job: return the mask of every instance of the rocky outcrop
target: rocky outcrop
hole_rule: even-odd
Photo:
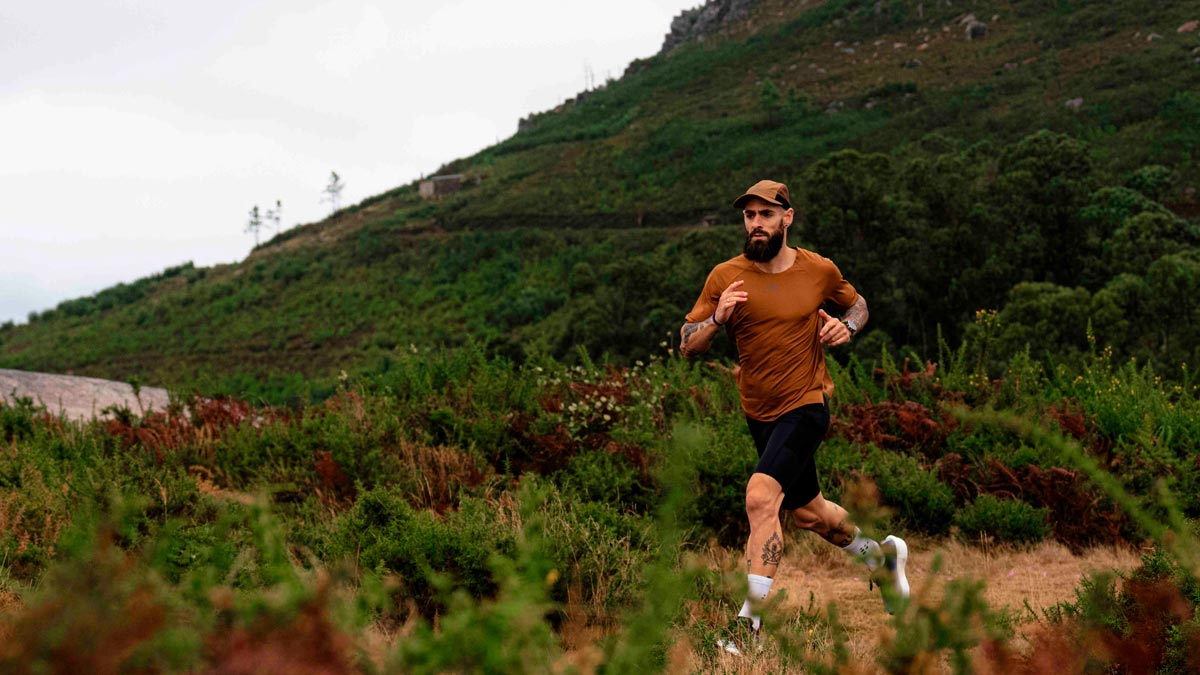
[[[707,0],[704,5],[684,11],[671,22],[670,32],[666,36],[660,53],[668,52],[680,45],[694,41],[701,41],[714,34],[729,24],[749,19],[751,10],[758,4],[758,0]]]
[[[83,377],[0,369],[0,399],[8,405],[16,405],[19,399],[30,399],[34,405],[44,406],[47,412],[53,415],[63,415],[72,420],[83,420],[103,416],[106,409],[111,407],[126,408],[137,414],[150,410],[164,411],[169,403],[168,391],[155,387],[141,387],[137,391],[128,383]]]

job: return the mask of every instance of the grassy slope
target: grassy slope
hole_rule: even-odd
[[[1102,171],[1115,176],[1147,163],[1163,163],[1181,171],[1184,185],[1196,183],[1196,169],[1170,105],[1177,92],[1200,89],[1200,66],[1193,63],[1197,37],[1174,32],[1190,16],[1174,2],[976,2],[968,8],[989,23],[988,39],[969,43],[957,21],[968,7],[929,2],[921,18],[908,3],[891,2],[880,16],[859,7],[874,4],[833,0],[823,3],[764,2],[754,20],[722,37],[633,64],[623,78],[581,100],[535,117],[534,128],[443,169],[463,172],[479,183],[434,205],[423,203],[409,184],[325,220],[278,236],[236,266],[178,270],[65,304],[28,325],[0,329],[0,366],[176,383],[217,382],[244,391],[253,385],[234,373],[277,378],[334,374],[343,367],[385,368],[389,351],[413,344],[460,344],[474,338],[503,353],[522,354],[529,345],[561,356],[578,343],[603,350],[603,322],[583,326],[587,301],[603,312],[638,299],[600,297],[614,277],[665,272],[639,268],[638,254],[664,246],[682,261],[664,288],[679,288],[677,296],[644,298],[647,327],[683,313],[708,266],[736,248],[737,232],[689,227],[708,214],[729,223],[728,196],[763,174],[795,181],[806,164],[842,147],[919,154],[987,139],[1004,143],[1043,126],[1087,139]],[[779,104],[768,112],[762,94],[768,80],[779,92]],[[666,336],[655,333],[627,351],[654,350]],[[1083,109],[1072,113],[1063,102],[1083,95]]]

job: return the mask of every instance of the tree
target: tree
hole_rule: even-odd
[[[276,233],[281,231],[282,206],[281,201],[277,199],[275,207],[276,208],[267,210],[265,216],[266,221],[270,222]]]
[[[263,220],[261,216],[259,207],[256,204],[249,213],[249,219],[246,226],[245,232],[254,234],[256,248],[259,244],[259,234],[263,224]]]
[[[331,206],[331,215],[337,212],[340,207],[341,192],[345,186],[336,171],[331,171],[329,182],[323,191],[325,195],[322,200],[330,202]]]

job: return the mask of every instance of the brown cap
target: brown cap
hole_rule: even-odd
[[[752,186],[741,196],[734,201],[734,206],[741,209],[747,201],[754,196],[771,203],[781,206],[785,209],[792,209],[788,188],[784,183],[768,180],[762,180]]]

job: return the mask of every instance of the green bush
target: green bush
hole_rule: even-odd
[[[361,495],[352,509],[337,520],[322,553],[326,559],[356,558],[357,564],[369,570],[397,573],[404,584],[404,596],[411,598],[424,615],[429,616],[444,608],[442,591],[460,587],[476,598],[490,597],[497,589],[488,561],[495,551],[511,551],[514,542],[512,530],[503,526],[486,503],[475,499],[464,500],[461,510],[440,518],[428,512],[418,511],[409,506],[404,495],[388,488],[377,488]]]
[[[972,540],[983,534],[990,535],[999,541],[1021,544],[1031,544],[1044,540],[1050,533],[1048,508],[1038,508],[1018,499],[1000,499],[992,495],[985,494],[979,496],[974,502],[959,511],[955,519],[960,535],[965,539]]]
[[[938,480],[936,473],[922,466],[919,460],[913,457],[873,448],[867,457],[865,466],[868,476],[874,480],[885,505],[895,509],[896,514],[903,523],[912,529],[935,535],[945,534],[948,530],[955,514],[955,499],[950,487]]]

